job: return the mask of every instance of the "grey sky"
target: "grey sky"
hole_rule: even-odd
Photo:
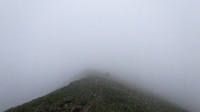
[[[0,111],[26,102],[45,94],[62,86],[68,83],[73,76],[72,75],[90,67],[113,72],[117,72],[121,71],[126,72],[122,77],[131,82],[136,82],[142,86],[155,92],[192,111],[200,111],[200,40],[200,0],[194,0],[125,0],[121,1],[117,0],[82,0],[78,1],[60,0],[1,0],[0,3]]]

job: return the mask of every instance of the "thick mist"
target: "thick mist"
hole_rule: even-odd
[[[196,112],[200,111],[200,40],[200,1],[196,0],[189,1],[187,0],[125,0],[121,1],[117,0],[82,0],[78,1],[60,0],[24,0],[26,1],[19,0],[15,1],[11,0],[1,0],[0,3],[0,112],[46,94],[54,90],[67,84],[74,79],[74,75],[88,68],[93,68],[104,71],[108,71],[114,74],[122,74],[117,76],[131,83],[135,83],[140,86],[149,90],[191,111]]]

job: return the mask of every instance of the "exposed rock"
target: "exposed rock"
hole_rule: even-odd
[[[95,93],[90,95],[93,97],[96,97],[96,94],[98,93]]]

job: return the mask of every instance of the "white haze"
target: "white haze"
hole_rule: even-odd
[[[200,0],[78,0],[1,0],[0,3],[0,112],[46,94],[64,85],[69,83],[73,75],[87,68],[94,68],[115,73],[121,73],[123,78],[132,83],[136,83],[143,87],[148,89],[185,108],[191,111],[196,112],[200,112],[200,16]]]

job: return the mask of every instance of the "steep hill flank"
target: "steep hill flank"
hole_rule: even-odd
[[[24,104],[8,110],[5,112],[187,112],[180,108],[166,102],[162,100],[151,96],[136,90],[133,90],[124,86],[123,85],[112,80],[107,76],[91,75],[79,80],[70,83],[69,85],[59,89],[45,96],[36,99]]]

